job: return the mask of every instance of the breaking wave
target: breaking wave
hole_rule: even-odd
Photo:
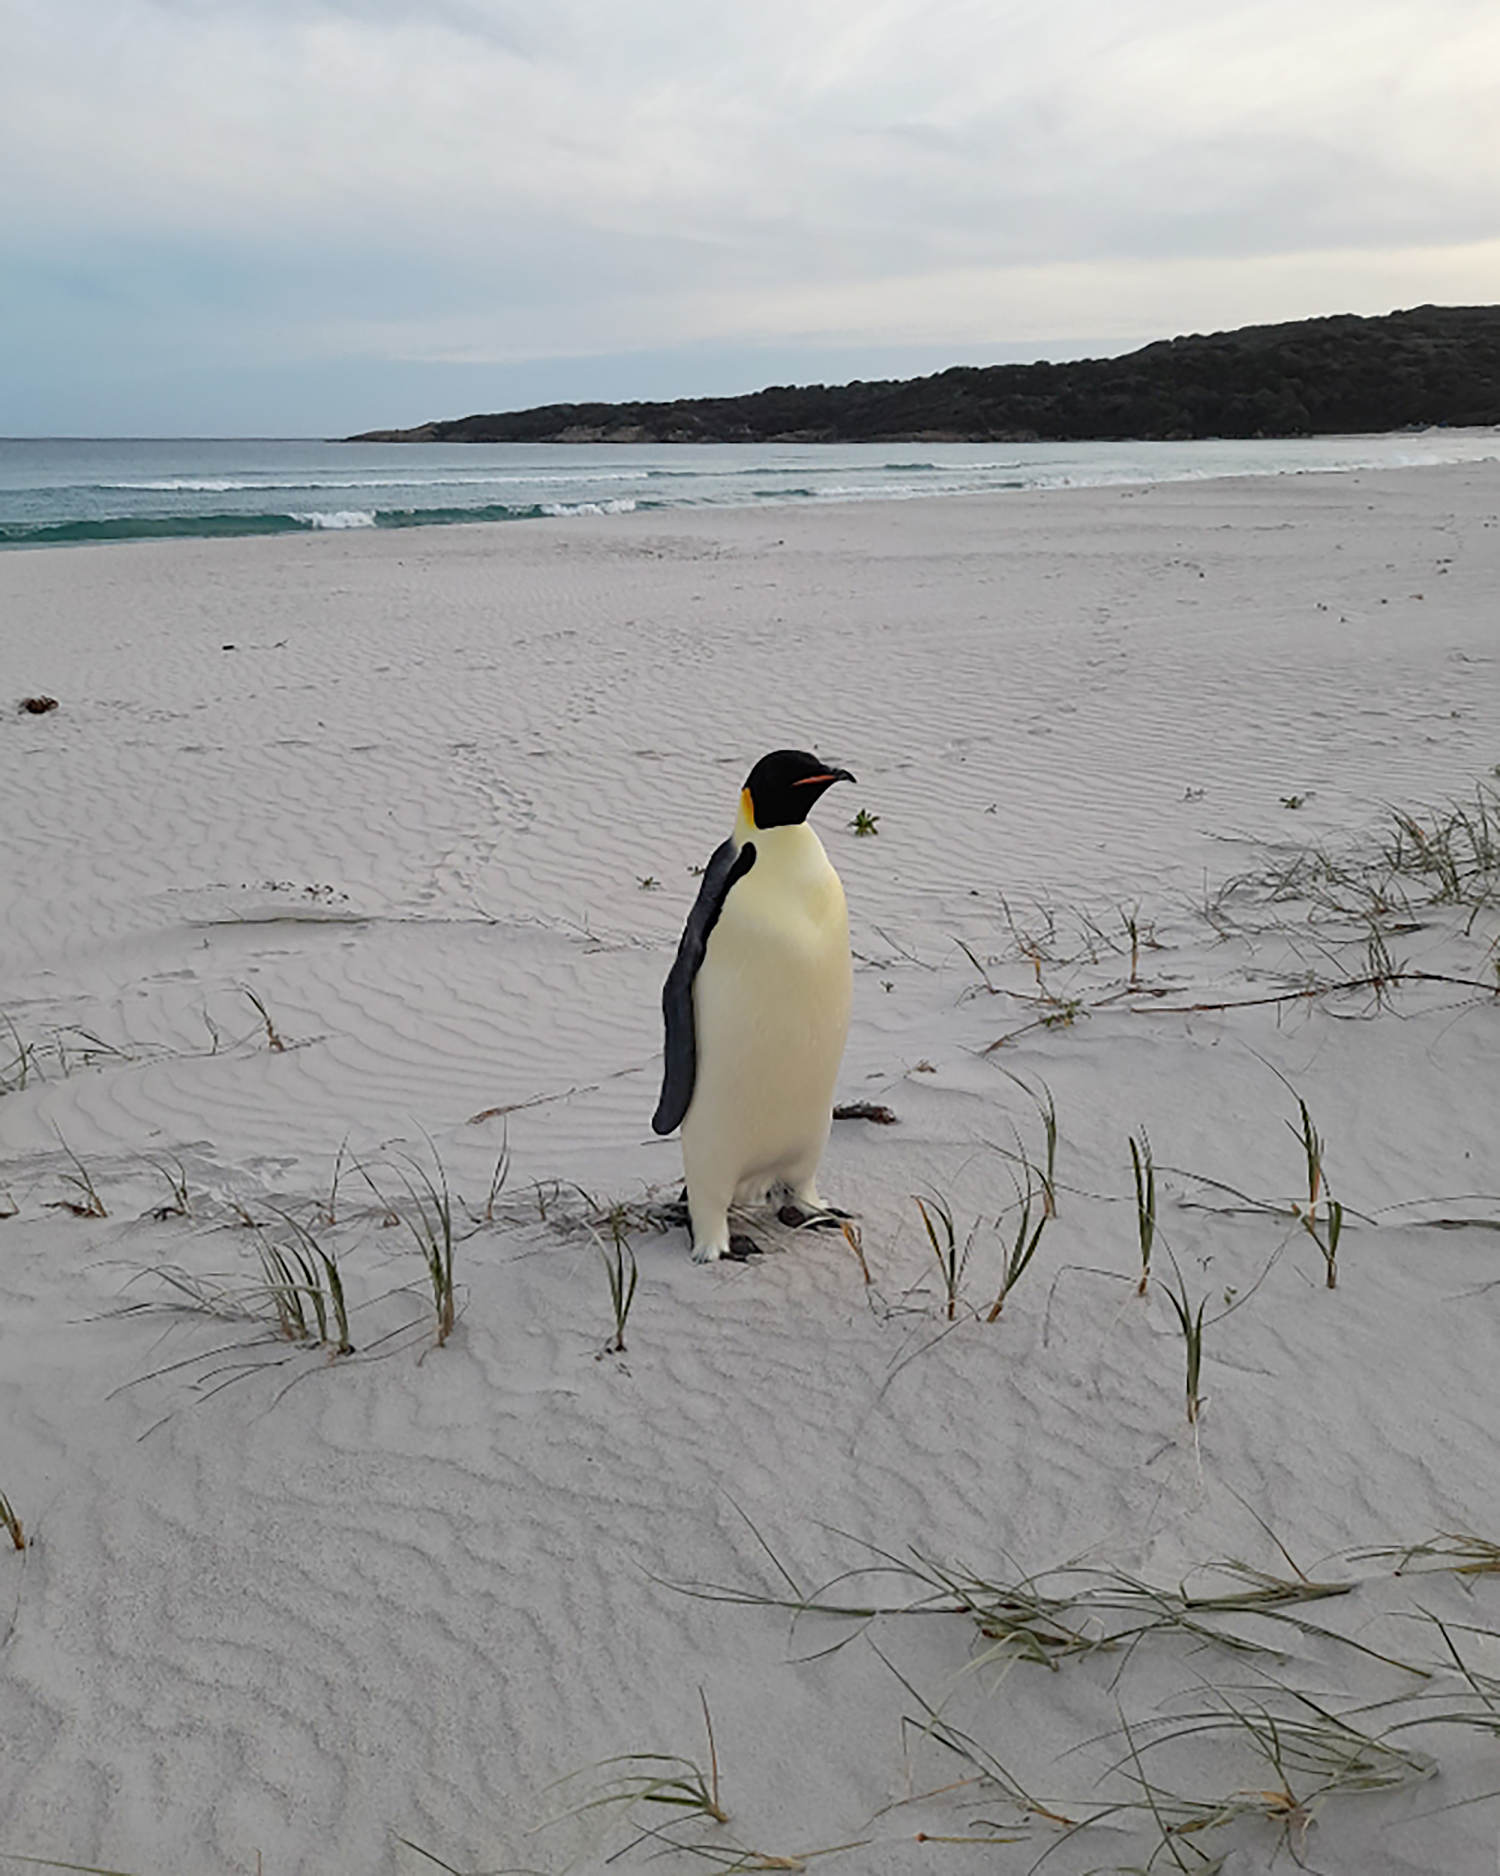
[[[53,523],[0,523],[0,546],[52,545],[133,540],[249,536],[374,528],[383,529],[616,514],[662,506],[652,502],[623,499],[606,501],[499,503],[457,507],[248,513],[219,513],[184,516],[109,517]]]

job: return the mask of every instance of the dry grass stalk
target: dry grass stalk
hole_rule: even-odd
[[[286,1045],[276,1028],[265,1004],[256,992],[246,987],[242,987],[244,994],[254,1007],[261,1021],[265,1034],[268,1048],[275,1053],[284,1052]]]
[[[21,1520],[4,1493],[0,1491],[0,1530],[9,1536],[13,1549],[17,1551],[24,1550],[28,1543]]]

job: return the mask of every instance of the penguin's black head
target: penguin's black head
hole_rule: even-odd
[[[809,751],[777,750],[761,758],[749,774],[744,789],[746,807],[755,826],[760,829],[802,823],[825,789],[836,782],[856,780],[846,769],[830,767]]]

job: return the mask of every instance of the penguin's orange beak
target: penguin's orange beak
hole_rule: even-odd
[[[856,778],[846,769],[834,769],[825,772],[801,777],[791,784],[795,786],[818,785],[825,786],[841,781],[855,782]]]

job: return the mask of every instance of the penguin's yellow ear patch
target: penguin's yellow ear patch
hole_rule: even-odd
[[[742,788],[740,800],[740,806],[742,814],[751,826],[756,826],[753,800],[749,786]]]

